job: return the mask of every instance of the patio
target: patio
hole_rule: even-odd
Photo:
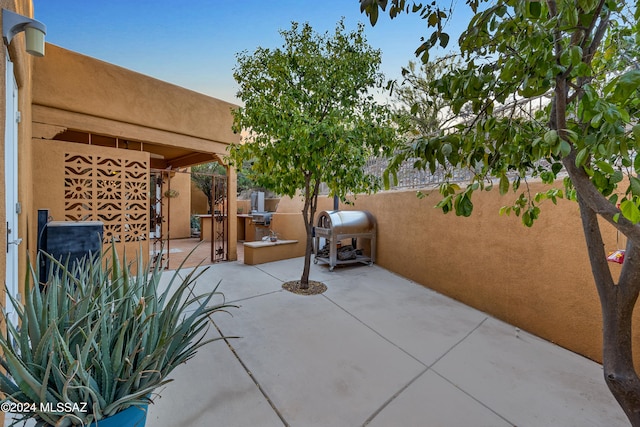
[[[181,266],[181,264],[183,268],[194,267],[198,265],[207,265],[211,264],[211,241],[202,241],[198,238],[185,238],[183,239],[171,239],[168,244],[169,251],[168,262],[168,267],[173,270]],[[242,264],[244,257],[244,247],[241,241],[237,243],[237,252],[238,262]],[[168,249],[165,247],[165,251]]]
[[[331,274],[326,266],[312,265],[311,279],[324,281],[329,289],[321,296],[299,296],[280,289],[283,281],[298,279],[302,269],[302,257],[254,266],[234,262],[211,265],[198,282],[198,290],[211,289],[219,281],[227,299],[241,306],[230,315],[215,314],[209,334],[237,335],[242,338],[215,342],[200,350],[196,357],[175,371],[174,379],[150,407],[147,425],[157,427],[182,425],[191,427],[216,425],[239,426],[514,426],[625,426],[629,424],[604,383],[600,365],[477,311],[376,266],[339,267]]]

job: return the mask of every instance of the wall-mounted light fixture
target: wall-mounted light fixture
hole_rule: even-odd
[[[44,38],[46,31],[46,26],[41,22],[13,12],[6,9],[2,9],[2,29],[4,42],[8,46],[14,36],[20,32],[25,31],[26,45],[26,51],[32,55],[40,57],[44,56],[45,47]]]

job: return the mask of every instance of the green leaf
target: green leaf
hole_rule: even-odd
[[[586,160],[589,153],[588,147],[584,147],[577,153],[575,163],[577,167],[582,167],[585,163]]]
[[[572,46],[571,49],[571,65],[575,67],[581,63],[582,61],[583,52],[581,47],[579,46]]]
[[[571,7],[566,9],[565,16],[567,20],[567,24],[569,27],[573,27],[577,26],[579,19],[578,11],[576,7]]]
[[[451,209],[452,200],[453,196],[452,195],[448,195],[435,205],[435,209],[436,208],[442,209],[445,214],[449,212]]]
[[[619,77],[617,80],[614,92],[612,98],[614,102],[619,102],[621,103],[625,101],[640,87],[640,70],[632,70]]]
[[[455,211],[457,216],[461,216],[468,217],[470,216],[473,210],[473,205],[469,197],[466,193],[463,193],[458,195],[455,199],[454,204]]]
[[[562,155],[564,157],[570,154],[571,150],[571,146],[567,141],[563,140],[561,140],[560,143],[560,152]]]
[[[439,37],[440,45],[443,49],[444,48],[448,45],[450,37],[449,36],[447,33],[440,33]]]
[[[634,224],[640,222],[640,211],[636,205],[636,204],[629,200],[623,200],[620,205],[620,209],[623,216]]]
[[[556,146],[555,145],[558,140],[558,135],[557,131],[552,129],[552,130],[547,131],[544,136],[544,140],[546,144],[552,147]]]
[[[630,176],[629,178],[630,182],[630,186],[631,192],[634,196],[640,196],[640,179],[634,176]]]
[[[509,185],[509,180],[505,174],[500,175],[499,186],[499,192],[502,196],[508,192],[510,184]]]
[[[529,1],[527,5],[528,7],[528,12],[531,17],[536,18],[540,18],[542,9],[541,7],[541,3],[538,1]]]
[[[637,124],[633,126],[632,131],[636,144],[640,144],[640,124]]]
[[[432,12],[429,16],[427,20],[428,22],[428,26],[433,27],[435,27],[437,24],[439,20],[438,15],[436,12]]]
[[[610,163],[603,161],[598,161],[597,163],[596,161],[596,166],[602,171],[605,173],[610,175],[614,173],[614,169],[612,165]]]
[[[636,156],[634,159],[634,164],[633,162],[634,167],[634,171],[638,174],[640,174],[640,155],[636,155]]]
[[[564,68],[568,67],[572,65],[572,58],[571,51],[569,50],[564,50],[561,54],[560,59],[560,63]]]

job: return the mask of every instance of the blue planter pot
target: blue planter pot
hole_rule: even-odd
[[[145,405],[140,407],[136,406],[132,406],[114,415],[99,421],[90,424],[89,427],[144,427],[146,422],[146,418],[148,407],[149,406]]]

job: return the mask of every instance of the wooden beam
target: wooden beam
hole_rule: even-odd
[[[159,145],[189,149],[203,153],[217,154],[221,159],[226,153],[226,147],[230,144],[223,142],[190,136],[118,121],[106,118],[87,115],[34,104],[32,110],[34,127],[38,125],[46,125],[63,128],[85,131],[93,133],[107,135],[119,138],[136,140]]]

